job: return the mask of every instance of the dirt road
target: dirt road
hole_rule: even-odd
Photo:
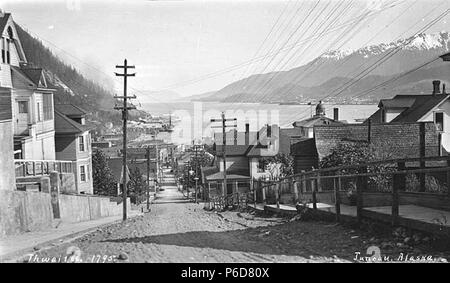
[[[83,262],[103,262],[116,261],[139,262],[307,262],[311,261],[328,262],[352,261],[357,251],[364,255],[370,245],[367,238],[348,228],[331,223],[294,221],[290,222],[285,219],[256,216],[249,213],[228,212],[218,213],[203,210],[203,204],[195,204],[187,201],[172,183],[174,177],[166,173],[166,183],[149,212],[142,216],[99,229],[72,242],[46,250],[40,251],[36,254],[36,260],[52,257],[64,257],[69,246],[74,246],[80,249]]]

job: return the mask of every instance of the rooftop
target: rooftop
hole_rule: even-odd
[[[224,176],[223,172],[218,172],[205,177],[207,181],[223,181],[224,177]],[[241,175],[235,174],[228,174],[227,172],[227,180],[249,180],[250,178],[250,176]]]
[[[368,118],[374,123],[382,123],[382,109],[400,109],[405,108],[402,112],[390,122],[392,123],[401,122],[416,122],[418,121],[435,107],[437,106],[450,96],[446,94],[429,94],[427,95],[396,95],[394,98],[381,100],[379,104],[379,109],[373,114]]]
[[[325,116],[313,116],[315,117],[308,118],[304,120],[294,122],[293,125],[295,127],[304,127],[308,128],[313,127],[316,125],[322,125],[339,124],[343,124],[342,122],[336,121],[332,119]]]
[[[79,107],[75,105],[71,104],[55,104],[55,109],[61,113],[62,113],[67,116],[71,117],[80,116],[78,117],[85,116],[87,112]]]
[[[60,112],[56,110],[54,112],[55,129],[55,133],[58,134],[73,134],[82,133],[91,129],[87,126],[83,125],[74,121],[65,115]]]

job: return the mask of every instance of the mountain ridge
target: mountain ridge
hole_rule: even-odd
[[[354,50],[336,50],[330,51],[304,65],[285,71],[262,74],[256,74],[230,84],[208,96],[199,99],[205,101],[237,102],[292,103],[303,103],[318,100],[322,97],[332,97],[339,92],[338,98],[329,100],[334,102],[348,103],[353,94],[375,86],[392,79],[445,53],[450,50],[450,33],[441,31],[436,33],[421,33],[411,37],[397,40],[393,42],[371,45]],[[427,68],[423,68],[406,76],[407,80],[397,80],[395,85],[390,85],[391,89],[395,89],[404,92],[416,92],[425,93],[429,91],[429,86],[419,83],[414,83],[413,78],[418,79],[413,73],[420,72],[425,78],[442,80],[446,82],[450,76],[450,68],[447,63],[437,61]],[[353,84],[353,79],[351,78],[389,54],[396,54],[379,65],[367,76]],[[355,102],[376,102],[380,98],[385,98],[386,94],[381,91],[377,91]],[[344,86],[352,83],[352,87],[341,92],[340,86]],[[448,66],[442,69],[441,66]]]

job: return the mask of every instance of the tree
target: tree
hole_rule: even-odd
[[[283,153],[278,153],[277,155],[270,157],[266,157],[260,158],[260,163],[259,167],[269,171],[272,180],[273,179],[288,176],[294,174],[294,158],[290,155]]]
[[[342,166],[349,165],[355,165],[369,161],[369,145],[365,142],[342,142],[332,149],[331,153],[327,156],[322,159],[319,165],[320,168],[326,168]]]
[[[328,156],[324,157],[319,164],[320,168],[327,168],[353,165],[364,164],[376,161],[390,160],[401,157],[401,151],[397,145],[389,141],[383,141],[368,143],[366,141],[340,142],[331,152]],[[333,173],[344,174],[353,174],[362,173],[361,170],[365,170],[369,173],[381,173],[368,176],[368,183],[370,187],[379,191],[389,191],[392,180],[392,175],[384,174],[395,171],[397,165],[396,162],[387,163],[374,164],[358,168],[340,169]],[[354,181],[347,178],[343,183],[343,186],[348,188],[349,192],[354,192],[356,185]]]
[[[115,196],[116,194],[116,184],[113,176],[108,164],[106,155],[101,150],[97,150],[93,152],[92,160],[93,174],[93,178],[94,194],[100,195]]]
[[[138,204],[141,203],[141,202],[145,195],[147,186],[142,173],[138,167],[135,168],[135,169],[130,172],[130,179],[127,185],[128,190],[128,194],[132,203]]]

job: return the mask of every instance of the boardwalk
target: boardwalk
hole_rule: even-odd
[[[430,232],[429,230],[432,226],[436,230],[447,232],[450,230],[450,211],[434,209],[415,205],[399,205],[399,224],[403,224],[407,223],[420,230],[424,230]],[[391,222],[391,206],[381,206],[379,207],[367,207],[363,209],[363,215],[366,217],[375,219],[387,222]],[[280,204],[278,209],[277,204],[268,205],[256,204],[256,209],[260,211],[266,210],[273,212],[280,212],[288,215],[296,214],[297,211],[294,205],[288,205]],[[357,210],[356,206],[342,205],[340,207],[340,212],[342,216],[351,218],[356,220],[357,214]],[[323,203],[317,203],[317,210],[325,212],[335,214],[336,210],[334,205]],[[249,207],[254,208],[255,204],[250,204]],[[312,209],[312,204],[308,204],[308,208]]]

